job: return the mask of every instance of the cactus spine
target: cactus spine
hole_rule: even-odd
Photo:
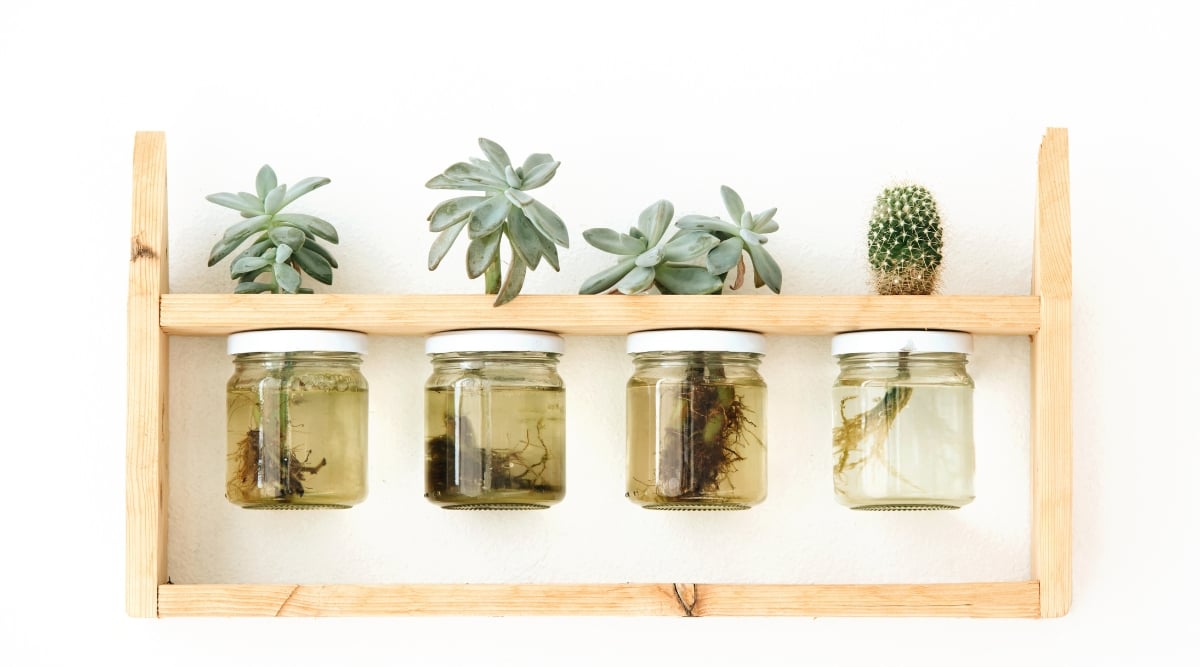
[[[873,286],[880,295],[924,295],[933,293],[938,286],[943,245],[943,234],[937,205],[931,193],[923,186],[912,184],[885,188],[877,198],[868,232],[868,250]]]

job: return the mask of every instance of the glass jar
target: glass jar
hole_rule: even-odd
[[[974,500],[973,381],[966,371],[967,355],[973,351],[971,334],[945,331],[893,330],[854,332],[833,336],[832,351],[840,366],[840,374],[834,386],[833,473],[835,496],[842,505],[861,510],[931,510],[960,508]]]
[[[429,337],[425,346],[433,367],[425,387],[426,499],[446,509],[543,510],[563,499],[565,492],[565,389],[556,364],[563,351],[563,339],[552,333],[516,330],[469,330],[439,333]]]
[[[632,333],[627,339],[627,351],[633,356],[634,371],[627,385],[627,426],[628,472],[626,498],[648,509],[693,510],[741,510],[763,501],[766,495],[766,384],[757,371],[766,346],[762,334],[727,330],[662,330]]]
[[[367,335],[355,332],[324,330],[272,330],[237,333],[228,337],[228,353],[234,356],[234,372],[227,385],[227,473],[226,496],[233,503],[249,509],[345,509],[362,501],[366,495],[368,393],[366,381],[360,371],[361,357],[366,351]]]

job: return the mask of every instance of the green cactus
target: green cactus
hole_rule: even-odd
[[[909,184],[885,188],[877,198],[870,224],[868,236],[868,252],[874,289],[881,295],[930,295],[938,288],[943,251],[943,234],[937,205],[929,190],[919,185]]]

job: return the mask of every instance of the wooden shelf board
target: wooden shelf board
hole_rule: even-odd
[[[160,585],[158,616],[296,616],[427,615],[621,615],[666,616],[826,616],[1010,617],[1035,618],[1040,614],[1038,581],[951,584],[815,585],[758,584],[468,584],[338,585]]]
[[[339,328],[384,335],[422,335],[453,329],[515,327],[548,330],[571,335],[623,335],[636,330],[672,328],[710,328],[721,325],[779,335],[827,335],[844,331],[885,328],[923,328],[961,330],[979,334],[1032,335],[1039,330],[1041,313],[1039,296],[800,296],[752,295],[693,296],[637,296],[523,295],[501,308],[491,306],[493,297],[481,295],[357,295],[345,294],[285,295],[163,294],[161,300],[161,327],[168,335],[195,336],[226,335],[236,331],[267,328]]]

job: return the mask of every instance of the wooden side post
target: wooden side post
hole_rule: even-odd
[[[126,612],[133,617],[157,617],[158,586],[166,582],[167,488],[167,414],[168,338],[159,325],[160,296],[168,289],[165,134],[161,132],[137,132],[134,145],[132,223],[127,314],[128,372],[126,475]]]
[[[1071,261],[1068,147],[1067,129],[1052,128],[1047,131],[1039,150],[1032,293],[1041,297],[1041,322],[1039,331],[1032,337],[1031,370],[1031,409],[1032,575],[1040,584],[1041,616],[1058,617],[1067,613],[1071,603],[1072,477],[1071,331],[1072,266]]]

